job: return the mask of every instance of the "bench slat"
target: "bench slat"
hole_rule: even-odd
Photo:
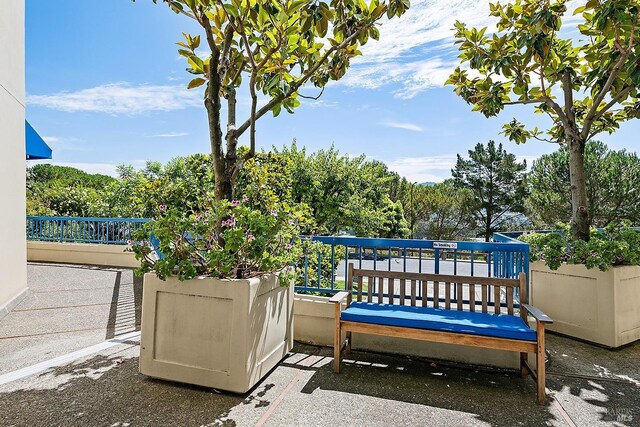
[[[383,303],[384,285],[384,278],[382,277],[378,277],[378,303],[381,304]]]
[[[440,286],[438,281],[434,281],[433,292],[433,304],[434,308],[439,308],[439,288]]]
[[[427,289],[428,291],[428,281],[426,280],[422,280],[422,306],[425,307],[427,306],[428,298]]]
[[[357,282],[358,284],[357,301],[360,302],[362,301],[363,289],[363,277],[361,274],[359,277],[358,275],[358,280]]]
[[[391,278],[389,278],[388,281],[388,290],[389,300],[389,304],[393,305],[395,289],[395,279]]]
[[[449,282],[446,282],[445,285],[445,308],[449,310],[451,307],[450,308],[451,292],[451,287]]]
[[[488,313],[488,285],[482,285],[482,290],[481,288],[482,296],[482,312],[484,313]]]
[[[500,287],[498,286],[494,286],[494,299],[495,297],[494,304],[494,311],[496,314],[500,314],[501,310],[500,297]]]
[[[417,281],[415,280],[411,280],[411,306],[416,306],[416,295]]]
[[[457,301],[457,310],[463,310],[463,290],[462,283],[456,283]]]
[[[373,299],[374,285],[374,277],[370,276],[368,278],[368,287],[367,298],[367,302],[372,303]]]
[[[384,271],[374,270],[354,269],[354,275],[372,275],[377,277],[401,279],[409,279],[435,281],[436,280],[453,282],[460,281],[463,283],[486,284],[490,285],[507,286],[519,287],[520,283],[518,279],[510,279],[490,277],[469,276],[449,275],[425,273],[404,272],[396,271]]]
[[[405,305],[406,293],[406,279],[400,279],[400,305]]]
[[[383,325],[364,323],[345,321],[341,321],[342,330],[347,331],[358,332],[378,335],[382,335],[436,342],[460,344],[468,346],[481,347],[526,352],[535,352],[537,348],[536,343],[531,341],[521,341],[517,339],[489,337],[478,335],[465,334],[457,332],[448,332]]]
[[[507,311],[509,315],[514,315],[514,292],[513,288],[509,287],[506,289],[507,293]]]
[[[471,312],[475,312],[475,285],[473,284],[469,284],[469,309]]]

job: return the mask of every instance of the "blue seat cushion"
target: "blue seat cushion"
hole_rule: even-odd
[[[519,316],[440,309],[426,307],[402,306],[361,302],[354,302],[341,313],[341,320],[364,323],[403,327],[470,334],[475,335],[531,341],[537,341],[536,331],[530,328]]]

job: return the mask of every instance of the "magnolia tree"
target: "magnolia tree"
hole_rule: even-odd
[[[283,109],[291,113],[305,96],[299,90],[308,83],[319,89],[320,95],[328,82],[343,77],[354,57],[361,54],[359,48],[371,38],[379,39],[377,24],[385,17],[401,16],[409,6],[409,0],[333,0],[329,2],[310,0],[162,0],[175,12],[194,20],[203,30],[204,40],[198,35],[184,34],[184,40],[177,43],[180,47],[179,54],[185,57],[189,65],[187,71],[195,75],[188,85],[189,89],[204,86],[204,103],[208,117],[211,151],[215,175],[215,195],[217,200],[232,199],[233,185],[244,160],[254,155],[256,143],[256,121],[270,111],[276,117]],[[237,119],[237,93],[244,84],[250,96],[250,110],[247,118]],[[237,148],[239,138],[248,130],[250,145],[246,154],[239,154]],[[221,126],[223,103],[226,103],[226,126]]]
[[[490,15],[498,18],[496,34],[486,35],[486,29],[467,28],[463,23],[455,22],[456,36],[460,51],[461,64],[449,78],[448,83],[456,86],[455,92],[487,117],[498,115],[507,105],[532,104],[536,112],[548,115],[553,123],[545,132],[527,127],[515,119],[503,126],[504,134],[515,143],[524,143],[531,138],[567,145],[570,161],[570,181],[572,210],[571,231],[575,239],[589,240],[589,216],[584,165],[584,154],[587,141],[602,132],[612,133],[621,123],[640,116],[640,102],[638,88],[640,81],[640,50],[637,46],[640,2],[636,0],[590,0],[573,12],[581,17],[581,22],[577,27],[579,35],[565,38],[560,37],[562,19],[567,10],[565,0],[517,0],[508,4],[490,4]]]

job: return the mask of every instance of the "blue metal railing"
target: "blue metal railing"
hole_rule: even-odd
[[[28,216],[26,230],[27,240],[86,243],[117,244],[126,244],[132,237],[132,233],[142,227],[150,219],[138,218],[103,218],[48,216]]]
[[[358,268],[378,270],[508,278],[516,278],[523,270],[529,276],[529,245],[516,239],[518,233],[494,233],[493,242],[482,242],[464,241],[460,242],[444,241],[348,237],[336,236],[311,236],[306,238],[326,245],[325,251],[306,254],[303,260],[303,276],[296,287],[297,291],[331,294],[344,289],[347,278],[347,262],[354,262]],[[93,218],[28,216],[26,233],[28,240],[113,244],[126,244],[132,237],[132,233],[151,220],[142,218]]]
[[[305,255],[303,282],[295,290],[302,292],[314,292],[331,294],[344,289],[347,278],[347,262],[354,262],[356,268],[378,270],[493,277],[508,278],[517,278],[520,272],[529,273],[529,245],[508,236],[496,233],[493,242],[480,242],[466,241],[460,242],[399,239],[365,238],[333,236],[315,236],[307,238],[331,246],[330,262],[322,262],[322,253]]]

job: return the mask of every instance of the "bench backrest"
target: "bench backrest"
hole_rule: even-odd
[[[347,305],[350,304],[354,295],[359,302],[363,300],[370,303],[417,306],[466,311],[514,315],[514,293],[518,289],[520,302],[527,303],[525,272],[520,274],[518,279],[513,279],[404,272],[355,269],[353,263],[349,263],[347,282]],[[519,315],[525,318],[526,314],[521,310]],[[354,280],[358,288],[354,290]],[[366,280],[367,290],[363,290]]]

